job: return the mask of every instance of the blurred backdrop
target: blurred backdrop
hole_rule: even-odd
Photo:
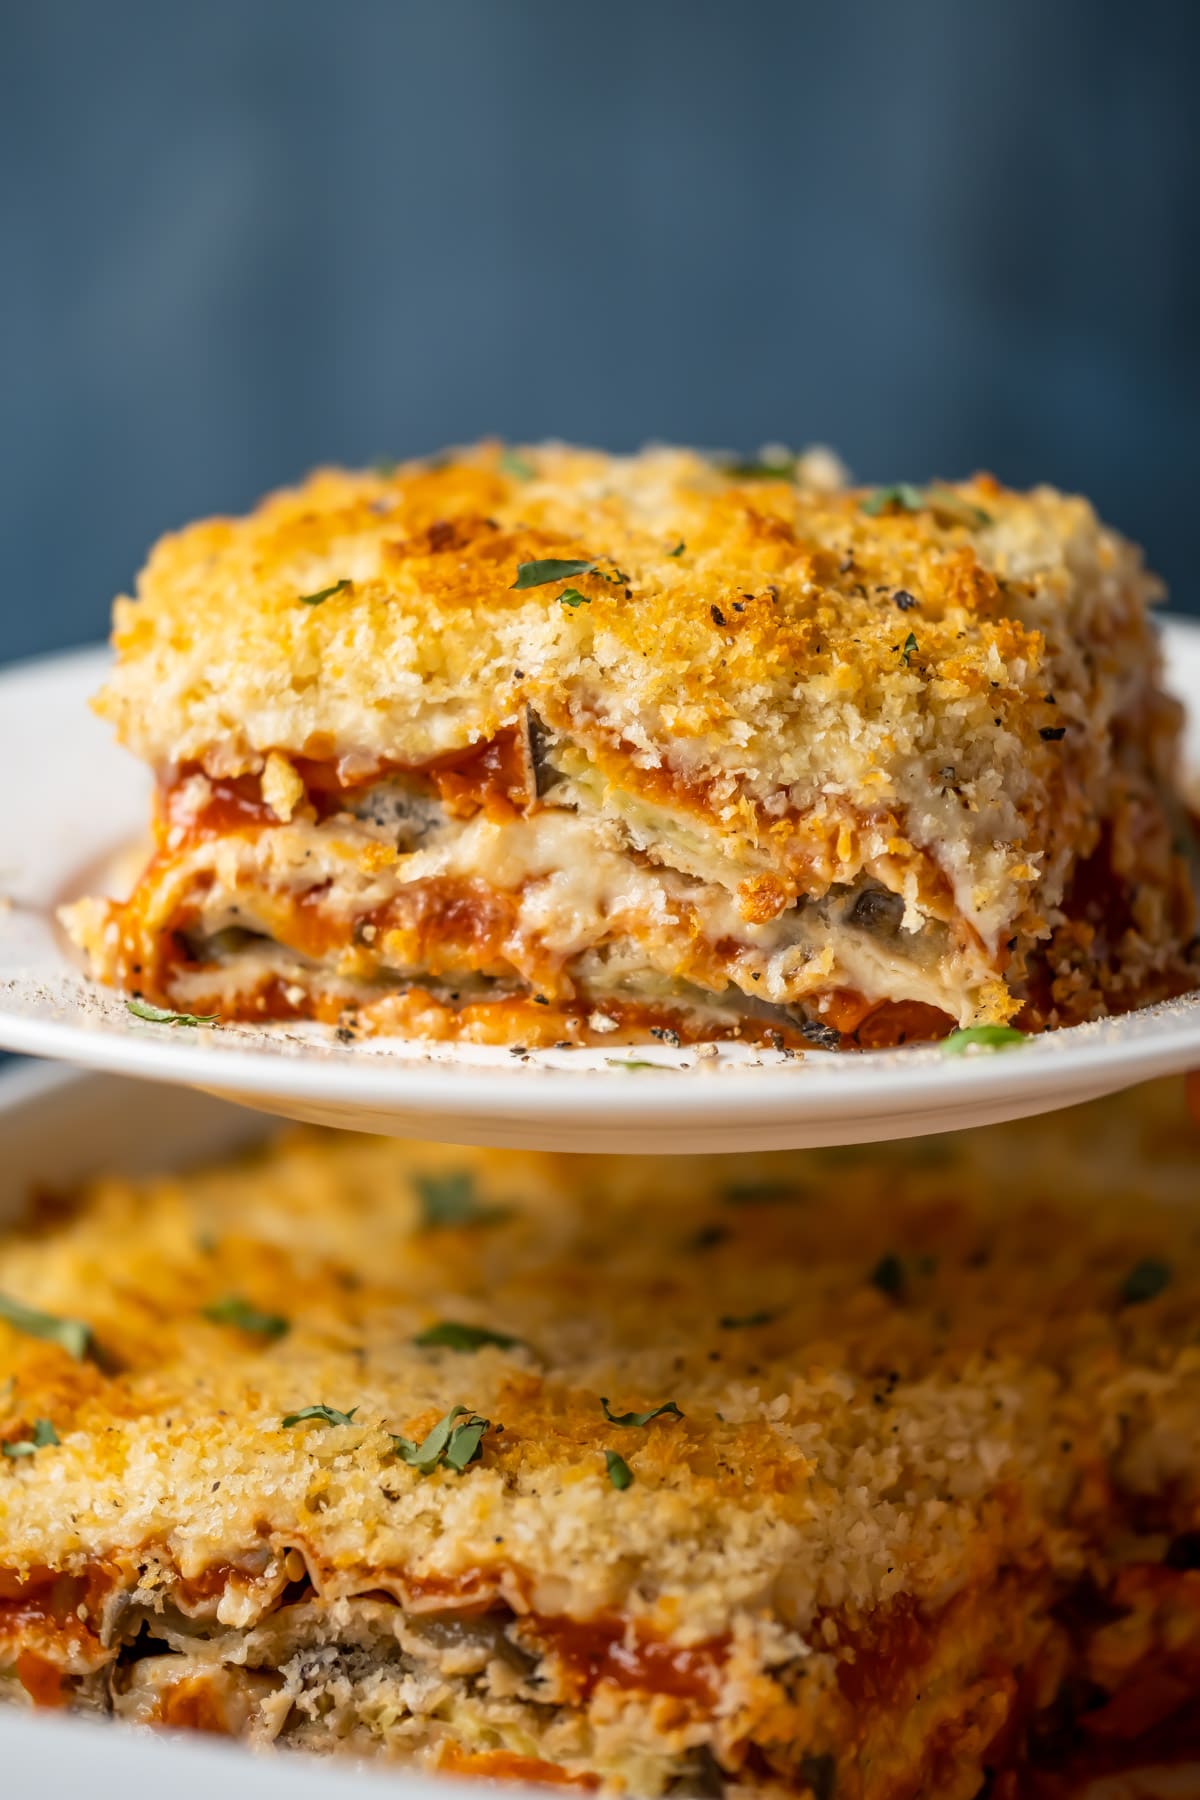
[[[153,536],[197,513],[240,508],[318,460],[405,455],[483,434],[572,437],[619,449],[662,437],[751,451],[767,440],[831,442],[863,480],[923,479],[987,467],[1015,484],[1043,478],[1091,493],[1110,518],[1143,540],[1186,610],[1200,432],[1200,252],[1198,248],[1200,8],[1194,1],[1009,0],[991,8],[959,1],[609,0],[602,8],[551,0],[0,0],[0,212],[5,593],[0,606],[0,659],[99,636]]]

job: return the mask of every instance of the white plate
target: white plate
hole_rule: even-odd
[[[255,1108],[330,1125],[449,1141],[585,1151],[611,1149],[661,1153],[799,1147],[898,1138],[1048,1111],[1200,1063],[1200,996],[1145,1010],[1122,1019],[1049,1034],[1014,1050],[949,1058],[934,1046],[840,1056],[814,1051],[794,1060],[733,1046],[708,1059],[666,1049],[544,1051],[519,1061],[503,1050],[376,1039],[343,1046],[318,1027],[236,1025],[206,1031],[145,1024],[130,1016],[121,997],[89,985],[70,961],[54,923],[54,906],[118,848],[144,834],[148,800],[147,773],[117,747],[86,705],[105,673],[106,652],[88,651],[15,667],[0,677],[0,764],[7,776],[0,830],[0,890],[10,902],[0,913],[0,1045],[89,1067],[218,1092]],[[1174,620],[1165,627],[1171,685],[1185,697],[1200,697],[1200,626]],[[1193,711],[1189,755],[1200,768],[1200,718]],[[618,1066],[651,1061],[659,1068]]]

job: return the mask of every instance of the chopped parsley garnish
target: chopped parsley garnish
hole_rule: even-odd
[[[919,647],[914,634],[910,631],[904,643],[901,653],[902,659],[906,667],[910,665],[910,660],[913,653],[917,652]]]
[[[463,1169],[442,1174],[435,1172],[417,1174],[410,1179],[421,1204],[423,1228],[427,1229],[493,1222],[506,1217],[508,1209],[482,1202],[476,1193],[475,1176],[471,1170]]]
[[[644,1412],[629,1411],[623,1414],[615,1414],[610,1411],[607,1397],[601,1397],[601,1406],[604,1416],[610,1423],[625,1427],[644,1427],[654,1420],[664,1416],[682,1419],[684,1415],[675,1402],[671,1400],[651,1410]]]
[[[876,488],[861,502],[862,512],[875,516],[893,508],[914,512],[922,510],[925,504],[922,490],[913,484],[900,483]]]
[[[893,1297],[902,1293],[906,1284],[905,1268],[902,1260],[897,1254],[890,1252],[881,1257],[870,1274],[870,1282],[880,1291]]]
[[[214,1323],[228,1325],[252,1334],[274,1339],[287,1335],[291,1322],[284,1316],[259,1310],[241,1296],[232,1294],[223,1297],[203,1309],[203,1316]]]
[[[799,1766],[801,1778],[810,1788],[814,1800],[834,1800],[836,1785],[836,1760],[833,1755],[804,1753],[801,1757]]]
[[[430,1473],[441,1463],[460,1473],[479,1456],[482,1438],[492,1422],[457,1404],[435,1425],[420,1444],[401,1436],[392,1436],[393,1447],[398,1458],[422,1474]]]
[[[523,481],[532,479],[536,472],[534,465],[514,449],[506,448],[501,453],[499,459],[499,469],[513,479]]]
[[[927,510],[942,518],[974,528],[990,524],[990,516],[986,511],[949,489],[935,485],[923,489],[911,483],[898,483],[874,489],[861,503],[861,509],[867,514],[875,516],[892,509],[910,512]]]
[[[136,996],[125,1000],[127,1010],[136,1017],[145,1021],[180,1027],[200,1027],[213,1024],[217,1021],[218,1015],[198,1015],[186,1012],[178,1012],[160,1008]]]
[[[606,1470],[611,1485],[618,1490],[625,1490],[633,1483],[634,1477],[628,1464],[620,1454],[610,1449],[605,1449]]]
[[[298,596],[299,603],[309,606],[316,606],[321,604],[329,598],[351,587],[354,583],[348,578],[343,578],[329,586],[311,594]]]
[[[525,562],[518,565],[517,580],[511,585],[513,590],[525,590],[589,572],[595,568],[594,560],[562,559],[549,558]]]
[[[92,1345],[92,1328],[83,1321],[69,1318],[61,1318],[36,1310],[0,1292],[0,1319],[24,1334],[57,1344],[76,1360],[84,1360]]]
[[[676,558],[682,555],[686,548],[686,544],[685,540],[681,540],[667,553],[669,557]]]
[[[35,1421],[31,1439],[4,1442],[0,1448],[5,1456],[11,1458],[21,1458],[34,1455],[38,1449],[50,1446],[57,1446],[60,1442],[52,1422],[46,1418],[40,1418]]]
[[[950,1055],[960,1055],[975,1047],[992,1050],[1003,1050],[1017,1047],[1027,1041],[1027,1035],[1014,1027],[1005,1025],[985,1024],[955,1030],[942,1040],[941,1047],[944,1053]]]
[[[321,1403],[306,1407],[284,1416],[281,1422],[284,1428],[291,1428],[303,1423],[318,1422],[333,1426],[345,1426],[353,1423],[357,1407],[345,1412]]]
[[[660,1072],[677,1072],[672,1065],[658,1063],[649,1059],[605,1057],[606,1066],[634,1071],[645,1070],[656,1070]]]
[[[768,1324],[780,1316],[777,1310],[764,1309],[745,1315],[722,1315],[719,1320],[719,1328],[729,1330],[756,1327]]]
[[[984,509],[947,488],[934,485],[926,489],[924,505],[938,515],[971,528],[978,528],[991,524],[991,515]]]
[[[795,458],[780,461],[770,462],[751,460],[743,462],[736,462],[724,465],[724,473],[733,479],[744,480],[763,480],[790,481],[794,479],[796,468]]]
[[[574,587],[567,587],[558,596],[560,603],[574,610],[581,605],[591,604],[590,597],[582,593]]]
[[[1171,1277],[1171,1267],[1158,1258],[1145,1258],[1134,1265],[1121,1284],[1120,1295],[1122,1302],[1127,1305],[1142,1304],[1158,1296],[1169,1284]]]
[[[429,1326],[414,1338],[412,1342],[421,1347],[439,1347],[465,1353],[488,1345],[506,1349],[524,1347],[523,1340],[505,1333],[452,1320],[444,1320]]]

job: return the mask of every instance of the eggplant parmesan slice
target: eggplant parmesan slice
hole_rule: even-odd
[[[539,1044],[650,1032],[882,1045],[989,1021],[1040,1029],[1127,1008],[1197,985],[1194,885],[1177,791],[1180,709],[1164,696],[1148,606],[1159,590],[1135,550],[1079,500],[1044,488],[1017,494],[983,475],[953,488],[864,490],[832,484],[827,459],[800,459],[785,478],[754,476],[679,450],[616,458],[549,445],[512,459],[486,445],[382,476],[323,471],[240,520],[210,520],[164,540],[115,616],[116,667],[98,707],[159,777],[153,856],[127,900],[80,902],[66,916],[96,975],[158,1004],[238,1018],[355,1016],[363,1029]]]
[[[1200,1390],[1196,1132],[1166,1084],[1080,1111],[948,1139],[848,1151],[664,1161],[475,1151],[298,1131],[253,1160],[163,1180],[107,1180],[0,1245],[0,1697],[14,1705],[104,1713],[123,1722],[222,1732],[252,1745],[377,1756],[416,1767],[647,1795],[748,1790],[815,1800],[931,1800],[1072,1793],[1067,1777],[1200,1754]]]

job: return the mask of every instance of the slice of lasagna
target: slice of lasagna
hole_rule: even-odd
[[[0,1243],[0,1688],[12,1702],[227,1733],[258,1745],[371,1754],[422,1767],[654,1796],[737,1791],[832,1800],[1007,1800],[1067,1792],[1068,1778],[1200,1753],[1200,1232],[1196,1136],[1174,1087],[1033,1123],[885,1149],[666,1161],[463,1151],[305,1132],[246,1165],[136,1185],[113,1179]]]
[[[1034,1030],[1136,1005],[1196,985],[1194,898],[1183,858],[1187,826],[1174,793],[1181,716],[1159,688],[1159,659],[1146,608],[1156,589],[1134,548],[1098,522],[1088,503],[1044,489],[1015,494],[985,476],[952,488],[844,489],[824,457],[745,470],[668,449],[620,459],[553,446],[514,453],[489,446],[378,475],[322,472],[239,520],[211,519],[159,543],[133,598],[116,604],[116,668],[98,706],[158,776],[154,854],[127,901],[76,906],[69,925],[98,975],[160,1006],[236,1019],[314,1017],[383,1031],[501,1042],[589,1042],[612,1032],[868,1046],[939,1036],[953,1026],[1010,1020]]]

